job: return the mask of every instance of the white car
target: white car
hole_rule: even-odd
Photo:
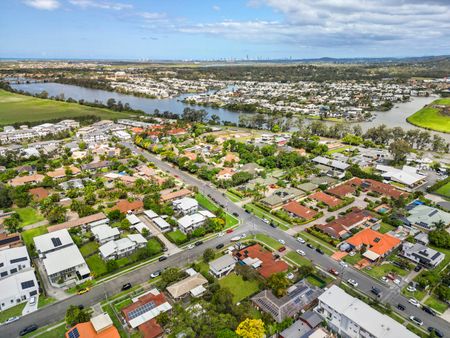
[[[420,307],[420,303],[414,298],[411,298],[407,301],[409,301],[409,303],[417,307]]]
[[[153,278],[154,278],[158,277],[161,273],[161,271],[156,271],[152,273],[151,273],[150,277]]]
[[[304,239],[300,237],[297,237],[297,241],[303,244],[305,244],[306,243]]]
[[[36,298],[37,297],[33,296],[29,299],[29,304],[31,305],[35,305],[36,303]]]
[[[393,284],[400,285],[401,281],[400,279],[396,279],[392,282],[395,283]]]
[[[384,283],[388,283],[388,278],[386,276],[382,276],[384,277],[381,277],[381,279]]]
[[[187,247],[188,250],[192,249],[196,246],[193,244],[189,244]]]
[[[291,272],[287,274],[286,277],[286,278],[290,280],[294,279],[295,275]]]
[[[20,319],[20,316],[13,316],[15,317],[11,317],[7,319],[4,323],[5,324],[14,322]]]
[[[224,236],[225,233],[223,232],[219,232],[218,235],[218,237],[220,237]]]
[[[348,264],[346,262],[342,261],[339,262],[339,263],[342,267],[347,268],[348,266]]]
[[[242,239],[247,237],[247,234],[243,233],[240,237]]]
[[[349,279],[347,280],[348,284],[352,285],[354,287],[358,287],[358,283],[354,280],[353,279]]]
[[[264,223],[269,224],[270,222],[268,219],[264,218],[262,219]]]
[[[296,250],[296,251],[299,255],[304,256],[306,255],[304,251],[302,250]]]
[[[414,287],[409,285],[407,287],[407,291],[412,292],[414,292],[418,290]]]
[[[410,320],[416,324],[420,326],[424,325],[423,324],[423,321],[419,318],[414,316],[410,316]]]
[[[356,252],[352,251],[349,253],[349,256],[355,256],[356,254]]]
[[[280,241],[278,242],[282,244],[285,245],[285,241],[281,239],[277,240]]]

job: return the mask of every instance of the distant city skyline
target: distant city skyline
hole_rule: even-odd
[[[0,28],[2,32],[2,43],[0,49],[0,58],[101,59],[166,60],[275,59],[342,58],[401,57],[450,54],[450,2],[445,0],[431,0],[426,3],[416,0],[222,0],[205,1],[173,0],[159,1],[149,0],[14,0],[0,2]]]

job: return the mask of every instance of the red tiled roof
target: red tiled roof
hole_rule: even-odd
[[[78,338],[120,338],[119,332],[115,326],[111,326],[97,333],[92,323],[90,322],[83,322],[85,323],[80,323],[76,325],[65,333],[65,338],[74,337],[68,335],[75,327],[79,334]]]
[[[314,218],[317,214],[318,212],[315,211],[302,205],[296,201],[292,201],[283,206],[284,210],[304,219],[307,220]]]
[[[28,191],[35,199],[39,201],[49,196],[49,194],[48,190],[42,187],[36,187],[38,188],[33,188]]]
[[[357,208],[353,208],[351,212],[327,224],[317,225],[316,227],[326,233],[335,238],[339,238],[347,233],[354,227],[372,218],[372,215],[368,211]]]
[[[132,202],[130,202],[127,200],[121,200],[117,202],[117,204],[111,209],[116,210],[118,210],[123,213],[127,213],[128,211],[132,211],[137,210],[143,208],[143,202],[139,200],[136,200]]]
[[[354,193],[356,189],[351,185],[346,184],[342,184],[340,185],[326,190],[326,193],[336,196],[341,197],[345,197],[346,195]]]
[[[365,179],[353,178],[346,183],[355,186],[361,186],[365,189],[396,199],[402,196],[406,198],[409,194],[406,192],[398,189],[389,184],[388,184],[371,179]]]
[[[335,197],[329,195],[321,191],[319,191],[309,196],[309,198],[315,199],[316,200],[320,202],[322,202],[331,207],[334,207],[340,205],[342,202],[343,201]]]
[[[366,245],[369,250],[378,254],[382,256],[384,255],[396,247],[401,243],[401,240],[387,234],[382,234],[376,231],[369,228],[366,228],[350,238],[346,240],[346,242],[358,248],[362,245]]]
[[[275,260],[275,259],[271,252],[265,249],[259,244],[255,244],[239,251],[237,255],[238,259],[243,260],[248,257],[253,258],[258,258],[262,262],[261,266],[256,270],[265,278],[269,278],[272,274],[280,272],[287,271],[289,266],[286,262],[279,260]]]
[[[157,323],[156,319],[152,319],[139,326],[138,327],[138,328],[141,333],[143,338],[155,338],[160,336],[163,334],[163,330],[159,324]]]
[[[161,201],[165,202],[166,201],[170,201],[175,199],[178,198],[190,195],[192,194],[192,191],[191,191],[187,189],[180,189],[182,190],[177,190],[179,191],[165,193],[161,192]]]

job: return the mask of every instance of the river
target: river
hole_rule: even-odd
[[[84,99],[86,101],[93,102],[96,100],[105,103],[109,98],[113,98],[117,101],[122,101],[122,103],[129,103],[133,109],[140,109],[147,113],[152,114],[156,108],[161,112],[168,111],[178,114],[182,114],[184,107],[203,108],[211,115],[215,114],[219,116],[222,121],[237,122],[240,113],[231,111],[225,109],[187,105],[180,101],[192,94],[184,94],[175,98],[163,99],[151,99],[101,90],[86,88],[73,85],[54,83],[30,83],[28,84],[12,84],[13,88],[34,94],[39,93],[45,90],[51,96],[56,96],[63,93],[66,99],[70,97],[76,100]],[[385,124],[389,127],[401,127],[406,130],[416,128],[424,130],[407,123],[406,118],[426,105],[436,99],[436,97],[414,97],[411,101],[397,104],[390,111],[384,112],[374,112],[375,119],[369,122],[365,122],[359,123],[364,131],[370,128],[381,124]],[[440,133],[436,132],[449,142],[450,142],[450,134]]]

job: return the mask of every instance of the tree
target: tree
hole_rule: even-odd
[[[54,207],[53,207],[47,214],[46,216],[50,224],[54,224],[63,223],[66,219],[66,209],[63,207],[58,205]]]
[[[207,248],[203,253],[203,259],[205,263],[207,263],[215,258],[215,253],[213,249],[211,248]]]
[[[10,188],[3,184],[1,184],[0,187],[0,208],[4,209],[5,208],[9,208],[12,206],[13,202],[11,196],[11,192]]]
[[[431,244],[441,248],[450,248],[450,234],[445,230],[442,229],[438,230],[434,230],[428,233],[429,240]]]
[[[67,309],[65,318],[66,322],[67,325],[71,327],[79,323],[87,322],[91,319],[91,314],[86,311],[87,310],[81,309],[78,306],[72,305]]]
[[[19,231],[20,227],[20,216],[16,213],[14,213],[8,218],[3,223],[5,227],[8,231],[10,233],[14,233]]]
[[[264,324],[262,320],[260,319],[249,319],[247,318],[239,324],[236,330],[236,333],[240,336],[244,338],[260,338],[264,337],[265,331]]]
[[[118,262],[115,260],[108,260],[106,264],[106,267],[108,272],[112,272],[118,269],[119,267]]]
[[[403,140],[395,140],[397,141],[391,143],[389,146],[389,150],[392,155],[394,158],[394,163],[400,163],[405,161],[407,155],[411,150],[409,143]]]
[[[267,281],[268,285],[272,290],[275,296],[280,297],[284,296],[286,293],[287,288],[290,284],[289,280],[286,277],[284,272],[278,272],[280,273],[275,273],[270,276]]]
[[[116,209],[114,210],[113,210],[108,213],[108,217],[112,222],[119,221],[125,218],[125,215],[120,212],[120,210]]]

